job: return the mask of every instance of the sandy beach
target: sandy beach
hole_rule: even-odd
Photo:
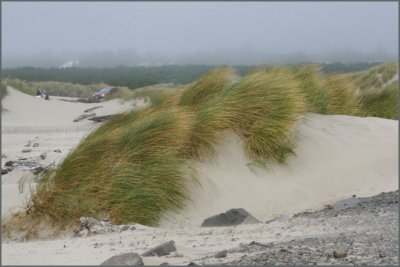
[[[200,185],[189,188],[192,200],[181,212],[165,214],[159,228],[134,224],[131,229],[87,236],[73,237],[74,233],[52,240],[38,240],[24,241],[2,240],[2,265],[98,265],[112,256],[128,252],[143,253],[148,249],[171,240],[175,242],[177,250],[169,255],[160,257],[143,257],[144,265],[158,265],[166,262],[173,265],[186,265],[192,262],[199,264],[258,264],[252,257],[266,249],[261,244],[258,249],[248,248],[259,244],[281,243],[313,237],[325,240],[332,239],[323,254],[329,255],[338,245],[337,238],[343,235],[352,236],[357,244],[357,236],[371,232],[375,233],[367,243],[379,238],[381,232],[390,235],[397,232],[397,203],[376,204],[380,198],[369,201],[370,197],[398,190],[398,121],[370,117],[362,118],[349,116],[309,114],[299,119],[296,130],[297,145],[295,151],[286,164],[271,164],[265,169],[251,165],[244,152],[241,140],[228,131],[217,148],[217,157],[211,161],[196,162]],[[8,161],[22,160],[33,161],[46,165],[53,163],[57,165],[86,136],[101,124],[84,119],[77,122],[72,121],[90,108],[102,106],[92,111],[98,116],[116,114],[144,104],[113,100],[91,104],[67,102],[58,97],[53,97],[48,101],[24,94],[9,87],[9,94],[3,99],[2,124],[2,166]],[[29,192],[27,186],[20,194],[18,183],[22,176],[33,177],[28,170],[17,168],[2,176],[2,218],[22,208]],[[204,228],[199,226],[205,218],[226,211],[232,208],[243,208],[260,220],[260,224]],[[367,208],[353,207],[353,211],[321,212],[328,204],[353,197],[366,197]],[[353,264],[392,264],[398,262],[398,257],[392,254],[379,258],[362,257],[354,251]],[[331,260],[328,256],[327,260],[315,260],[319,264],[349,264],[352,258]],[[398,240],[393,238],[388,241],[396,252],[398,247]],[[229,251],[225,257],[215,259],[214,255],[223,250]],[[393,194],[389,199],[397,199],[399,194]],[[383,224],[390,226],[386,229],[379,228]],[[41,153],[46,153],[45,160],[40,157]],[[21,152],[29,148],[30,152]]]

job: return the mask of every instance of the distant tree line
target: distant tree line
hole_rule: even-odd
[[[102,68],[68,68],[64,69],[52,68],[44,68],[26,67],[7,69],[2,69],[2,78],[18,79],[30,82],[49,81],[67,82],[81,84],[85,85],[92,84],[104,83],[115,86],[125,86],[131,89],[162,83],[187,84],[197,79],[217,66],[208,65],[167,65],[169,66],[146,67],[124,67]],[[345,64],[340,63],[324,64],[320,64],[322,72],[327,73],[343,73],[364,70],[381,63],[367,63]],[[241,76],[257,66],[235,66]]]

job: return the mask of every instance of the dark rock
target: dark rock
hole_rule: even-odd
[[[142,256],[160,256],[169,255],[170,253],[171,252],[176,251],[175,242],[171,240],[171,241],[164,243],[143,253]]]
[[[200,265],[193,262],[191,262],[186,266],[200,266]]]
[[[13,167],[13,166],[15,162],[13,161],[7,161],[5,164],[6,167]]]
[[[96,115],[95,113],[91,113],[89,114],[83,114],[74,119],[73,122],[77,122],[90,117],[96,116]]]
[[[2,175],[4,175],[8,173],[9,171],[6,169],[2,169],[1,172]]]
[[[245,210],[241,208],[237,209],[232,209],[224,213],[210,217],[204,220],[201,226],[204,227],[229,226],[237,225],[242,224],[250,224],[259,223],[260,221],[258,220]]]
[[[45,159],[47,154],[44,152],[41,154],[40,155],[40,159],[44,160]]]
[[[113,116],[115,115],[104,115],[106,116],[102,116],[92,117],[87,120],[89,120],[97,122],[103,122],[109,119]]]
[[[115,256],[114,256],[100,264],[100,266],[143,266],[144,264],[141,257],[136,253],[127,253]]]
[[[213,257],[218,258],[225,258],[227,255],[227,250],[223,250],[219,252]]]
[[[333,257],[336,258],[343,258],[347,256],[347,252],[345,248],[338,248],[334,250],[333,253]]]
[[[35,168],[32,170],[32,173],[35,175],[39,175],[43,173],[43,172],[47,169],[41,166],[39,166]]]
[[[85,113],[87,113],[99,108],[102,108],[104,106],[98,106],[94,107],[84,110]]]
[[[54,152],[59,153],[63,152],[59,149],[55,149],[57,150],[54,150]]]
[[[39,143],[35,143],[34,142],[33,147],[38,147],[39,145]]]
[[[23,148],[22,153],[28,153],[32,151],[32,149],[24,149]]]
[[[161,266],[165,266],[170,264],[168,262],[164,262],[159,265]]]

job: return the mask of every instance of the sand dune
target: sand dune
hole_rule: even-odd
[[[326,204],[349,197],[355,194],[359,196],[370,196],[383,192],[398,189],[398,121],[370,117],[364,118],[345,116],[331,116],[311,114],[298,121],[296,155],[290,157],[287,164],[272,164],[263,169],[251,165],[244,152],[242,143],[238,137],[230,133],[226,133],[225,137],[219,146],[217,158],[206,162],[201,162],[196,164],[200,179],[201,187],[192,187],[192,201],[186,209],[177,214],[168,214],[165,218],[171,218],[175,225],[177,217],[184,224],[191,223],[198,226],[204,218],[234,208],[242,207],[262,220],[267,220],[281,214],[298,212],[310,209],[320,209]],[[161,225],[168,226],[168,220],[164,220]]]
[[[60,237],[56,240],[3,244],[3,264],[88,264],[97,265],[113,255],[134,250],[140,253],[148,248],[169,240],[177,241],[178,252],[169,258],[145,258],[145,264],[159,264],[166,261],[177,264],[186,264],[196,258],[200,258],[220,250],[255,240],[262,242],[284,240],[276,236],[286,226],[285,222],[247,226],[230,227],[207,230],[198,227],[204,218],[234,208],[244,208],[261,220],[268,220],[278,215],[322,208],[326,204],[351,196],[369,196],[398,189],[398,121],[375,118],[362,118],[346,116],[327,116],[310,114],[298,120],[296,155],[291,156],[286,165],[272,164],[265,169],[251,165],[244,153],[242,143],[238,137],[228,131],[218,147],[217,158],[208,161],[195,163],[199,176],[201,187],[191,187],[192,202],[179,213],[166,214],[160,228],[139,227],[133,234],[124,232],[74,239]],[[3,162],[24,157],[35,159],[44,151],[49,152],[43,163],[59,162],[89,133],[99,125],[86,120],[74,123],[73,119],[83,113],[85,109],[100,105],[104,107],[95,111],[97,115],[106,115],[123,111],[132,108],[132,103],[122,104],[117,100],[93,104],[64,102],[53,97],[49,102],[9,88],[9,95],[3,100],[2,125],[2,151],[7,157]],[[22,207],[24,195],[18,193],[18,181],[27,171],[16,170],[2,177],[2,217],[8,212]],[[315,222],[310,226],[293,224],[291,231],[285,238],[297,238],[307,235],[324,235],[327,229]],[[29,140],[35,140],[40,144],[29,153],[20,153]],[[228,258],[232,260],[240,257],[232,253]],[[54,149],[61,149],[62,153],[55,153]],[[223,261],[216,260],[210,262],[219,263]],[[19,256],[28,251],[24,257]]]

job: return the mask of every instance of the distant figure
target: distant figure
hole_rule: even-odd
[[[42,93],[40,89],[37,89],[36,94],[37,98],[38,96],[41,97],[42,95]]]
[[[45,89],[42,93],[42,96],[40,97],[44,98],[45,98],[45,97],[47,93]]]
[[[45,100],[49,100],[49,95],[46,91],[45,96]]]

